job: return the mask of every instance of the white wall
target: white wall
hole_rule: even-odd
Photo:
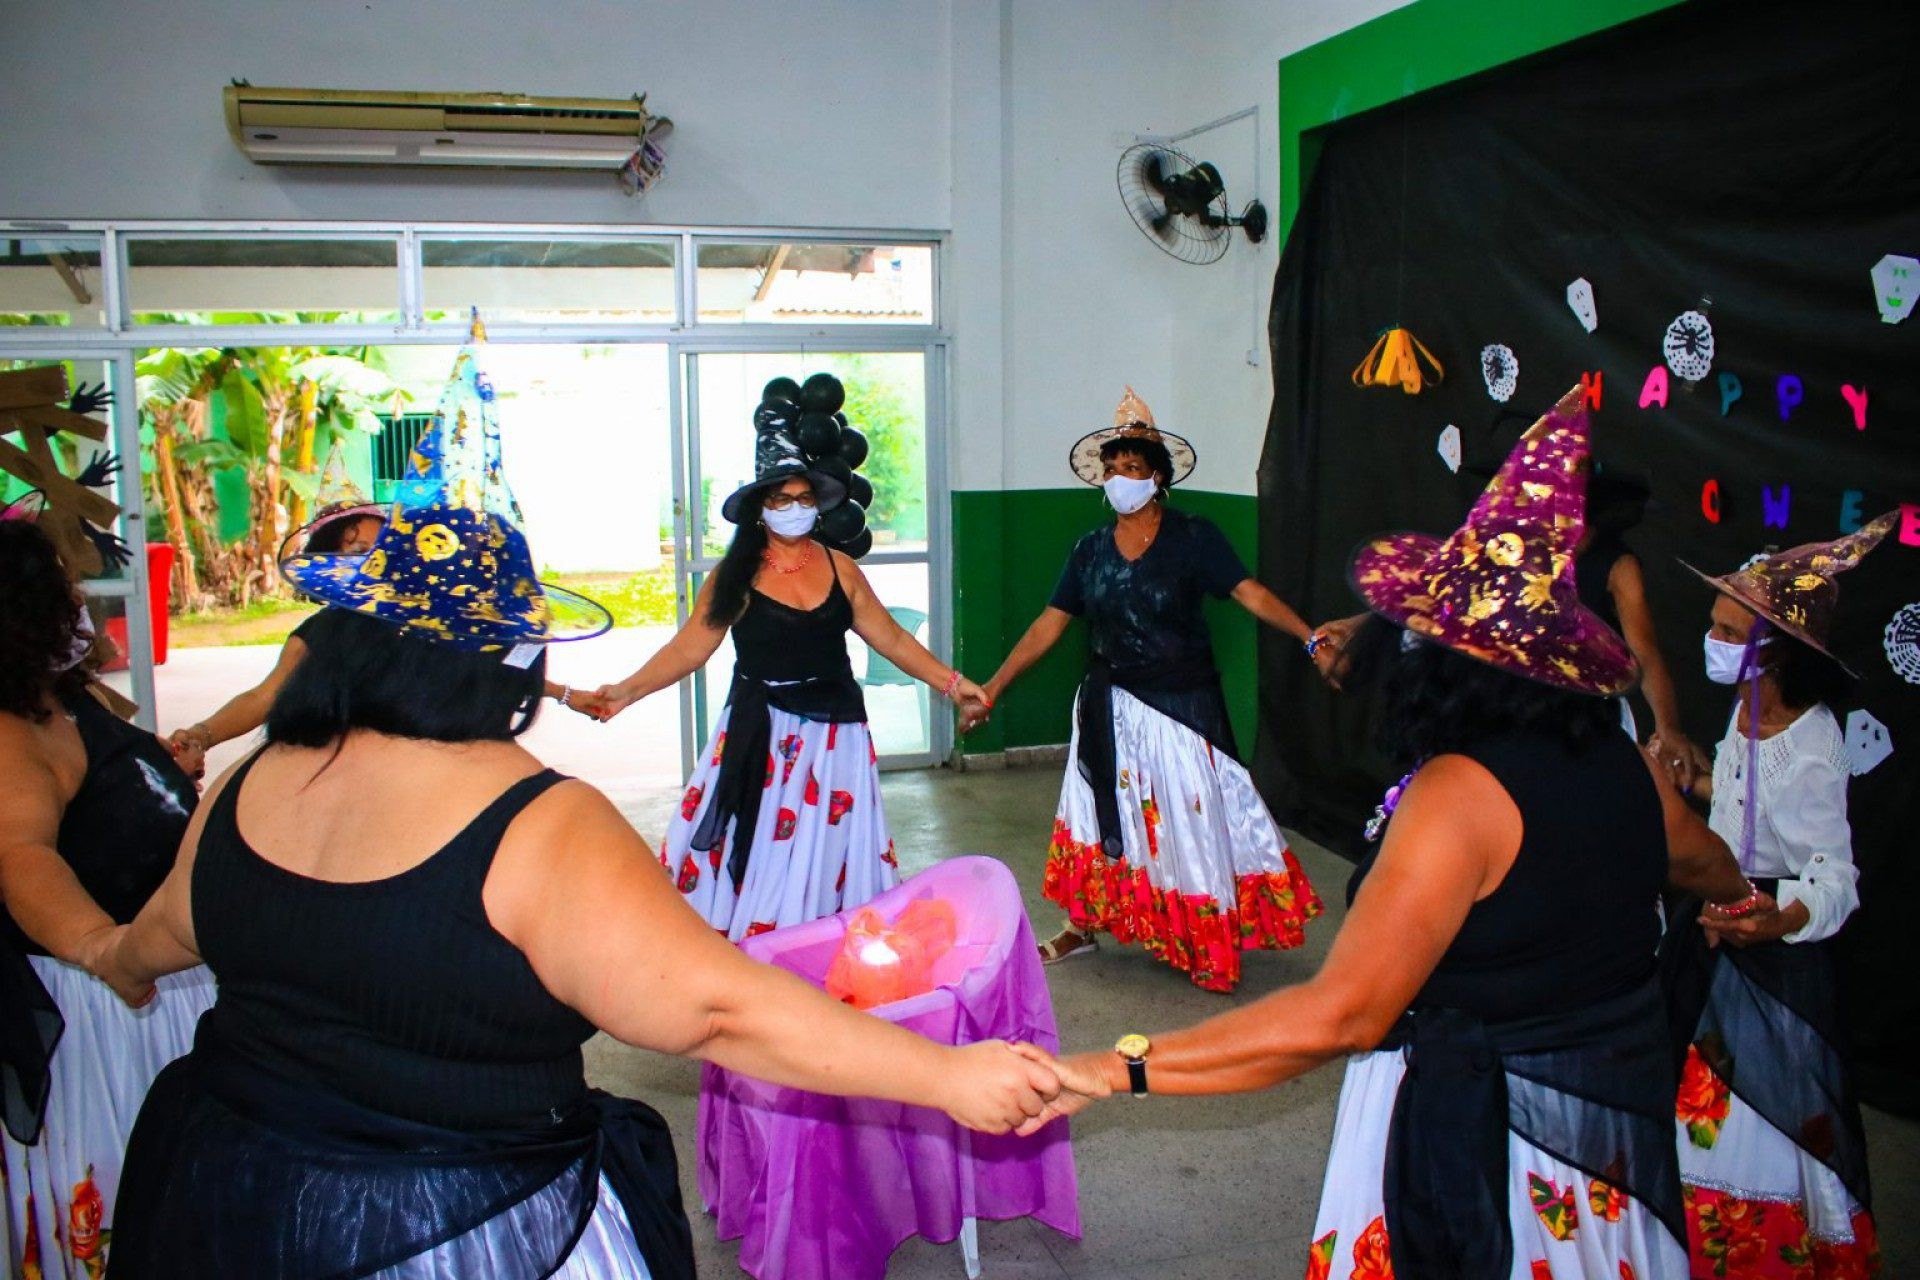
[[[952,230],[946,294],[955,331],[950,481],[958,488],[1050,488],[1074,484],[1063,462],[1070,441],[1106,421],[1130,381],[1168,428],[1192,435],[1202,456],[1194,487],[1251,494],[1270,393],[1263,320],[1279,249],[1237,242],[1221,264],[1189,268],[1162,255],[1131,226],[1114,188],[1114,164],[1135,134],[1168,134],[1259,103],[1261,197],[1277,215],[1276,63],[1280,57],[1397,6],[1402,0],[684,0],[641,6],[619,0],[174,0],[12,5],[0,60],[0,219],[162,217],[676,223]],[[676,122],[668,177],[642,201],[628,200],[607,175],[260,167],[247,162],[227,138],[218,89],[236,75],[264,85],[471,90],[610,96],[639,91]],[[1235,206],[1253,194],[1254,126],[1244,121],[1186,145],[1222,167]]]
[[[0,83],[3,217],[165,217],[691,223],[938,228],[948,223],[947,6],[918,0],[674,0],[644,4],[621,0],[32,0],[7,6]],[[627,198],[609,174],[426,173],[389,169],[307,169],[253,166],[227,135],[219,89],[236,76],[264,86],[475,91],[616,97],[644,91],[652,108],[674,118],[669,178],[640,202]]]

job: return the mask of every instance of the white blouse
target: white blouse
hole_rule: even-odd
[[[1758,743],[1755,839],[1753,863],[1742,867],[1749,875],[1781,878],[1776,901],[1783,908],[1798,900],[1808,910],[1809,922],[1784,938],[1788,943],[1815,941],[1833,936],[1860,904],[1847,810],[1850,764],[1839,723],[1823,703],[1808,709],[1786,729]],[[1737,709],[1716,751],[1709,825],[1740,858],[1742,854],[1746,798],[1747,740],[1739,728]]]

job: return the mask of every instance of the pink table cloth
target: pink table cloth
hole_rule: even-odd
[[[831,1097],[765,1083],[709,1064],[703,1070],[699,1109],[699,1189],[721,1239],[741,1239],[740,1266],[759,1280],[881,1280],[892,1251],[914,1234],[942,1244],[958,1237],[966,1220],[1032,1217],[1075,1239],[1080,1235],[1076,1175],[1066,1121],[1058,1121],[1031,1138],[971,1134],[940,1111],[880,1101]],[[1017,885],[1007,867],[988,857],[962,857],[938,864],[865,905],[891,921],[915,899],[937,897],[951,904],[956,914],[956,946],[933,967],[933,991],[872,1009],[871,1013],[949,1045],[991,1039],[1024,1040],[1057,1052],[1058,1038],[1051,1002]],[[822,986],[845,931],[851,911],[743,940],[745,952]]]

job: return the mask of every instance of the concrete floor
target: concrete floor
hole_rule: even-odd
[[[1112,1100],[1073,1122],[1085,1238],[1077,1243],[1027,1220],[981,1224],[984,1276],[991,1280],[1092,1277],[1102,1280],[1168,1280],[1298,1276],[1304,1268],[1341,1075],[1332,1065],[1266,1094],[1202,1099]],[[1124,1031],[1175,1028],[1308,976],[1321,960],[1339,923],[1348,864],[1316,846],[1296,841],[1296,852],[1329,906],[1300,951],[1249,955],[1242,987],[1232,998],[1204,993],[1137,950],[1111,946],[1049,970],[1059,1028],[1069,1051],[1106,1046]],[[1060,913],[1038,895],[1043,850],[1060,781],[1054,770],[959,773],[944,770],[888,775],[882,784],[905,874],[946,856],[982,852],[1005,860],[1021,880],[1036,933],[1048,936]],[[601,1037],[588,1046],[589,1075],[600,1086],[643,1099],[664,1113],[675,1131],[701,1270],[708,1278],[738,1275],[736,1246],[715,1241],[710,1220],[699,1214],[693,1175],[698,1068],[692,1063],[645,1053]],[[1869,1111],[1867,1125],[1887,1277],[1920,1274],[1920,1125]],[[958,1247],[912,1240],[893,1255],[891,1280],[963,1277]],[[665,791],[629,803],[628,816],[651,841],[664,829],[674,794]]]

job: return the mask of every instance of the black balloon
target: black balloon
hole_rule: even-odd
[[[788,422],[772,404],[763,403],[754,410],[753,419],[756,429],[763,432],[781,429]]]
[[[817,527],[823,538],[836,545],[842,545],[856,537],[865,530],[865,508],[859,503],[849,500],[821,513],[818,518]]]
[[[836,410],[832,415],[835,421],[845,428],[850,425],[848,417],[843,410]]]
[[[841,429],[828,414],[816,412],[805,412],[799,417],[796,429],[796,437],[802,448],[812,457],[837,456],[841,441]]]
[[[801,385],[790,377],[781,376],[771,380],[763,387],[762,403],[777,400],[796,402],[800,399]]]
[[[815,457],[810,464],[812,468],[839,481],[842,486],[849,486],[855,474],[842,458],[834,455]]]
[[[862,558],[872,549],[874,541],[872,529],[863,529],[858,535],[841,545],[839,549],[856,560]]]
[[[800,390],[799,402],[806,411],[830,414],[841,409],[845,401],[844,388],[840,380],[828,373],[821,372],[810,376]]]
[[[869,443],[865,435],[856,429],[844,427],[839,438],[839,454],[851,467],[858,468],[866,461],[869,455]]]
[[[865,508],[871,508],[874,493],[873,486],[866,476],[854,474],[848,482],[848,496]]]

